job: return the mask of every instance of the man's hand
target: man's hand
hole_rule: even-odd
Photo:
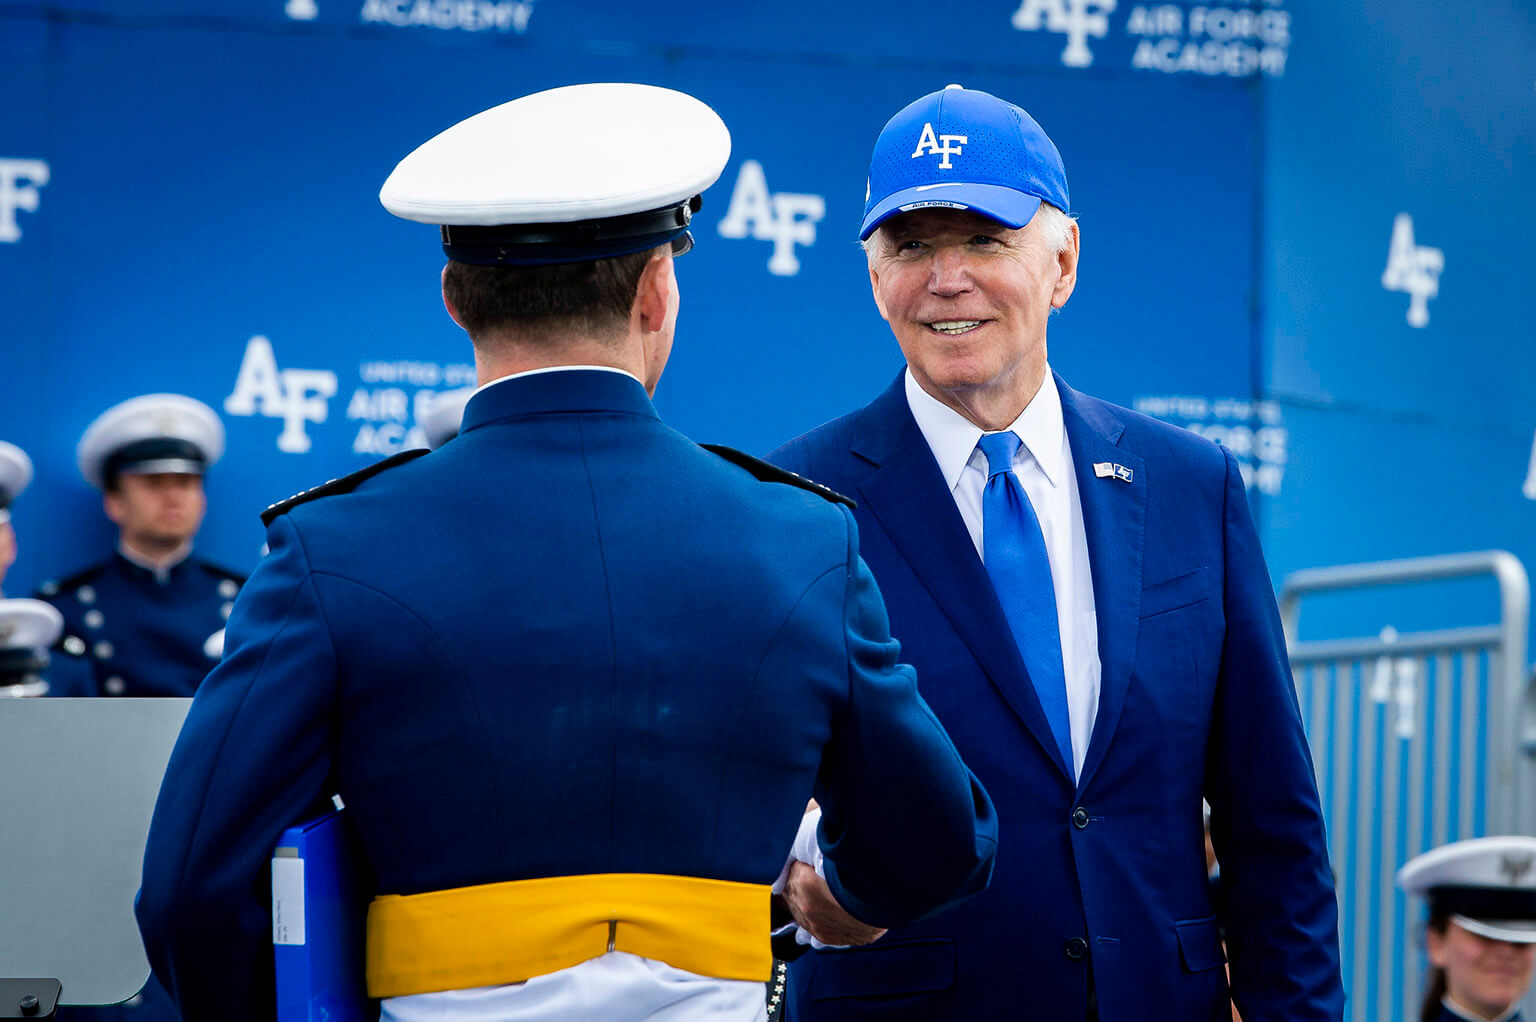
[[[885,934],[887,930],[872,927],[854,918],[837,903],[826,882],[809,864],[797,860],[791,865],[784,887],[783,896],[797,924],[821,942],[831,945],[862,945],[870,943]]]

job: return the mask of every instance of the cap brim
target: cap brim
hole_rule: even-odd
[[[1466,930],[1489,939],[1521,944],[1536,944],[1536,920],[1486,920],[1474,919],[1460,915],[1451,915],[1451,919]]]
[[[898,214],[926,208],[947,208],[971,211],[991,218],[1010,228],[1021,228],[1030,221],[1042,202],[1041,198],[1006,186],[958,182],[916,186],[898,191],[882,200],[866,213],[860,231],[860,241],[865,240],[887,220]]]
[[[204,463],[189,459],[167,458],[127,464],[118,470],[118,475],[176,474],[201,476],[205,474],[205,467]]]

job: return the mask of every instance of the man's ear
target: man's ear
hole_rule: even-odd
[[[446,283],[446,277],[449,267],[445,265],[441,274],[442,286],[442,298],[445,309],[450,317],[461,329],[468,330],[455,306],[447,294]]]
[[[1426,953],[1431,965],[1438,968],[1444,968],[1448,956],[1446,952],[1446,935],[1431,928],[1426,930]]]
[[[123,516],[121,512],[120,501],[112,490],[105,490],[103,494],[103,507],[106,517],[115,524],[121,525]]]
[[[1059,276],[1053,290],[1051,306],[1058,309],[1064,306],[1075,288],[1080,250],[1080,234],[1077,221],[1070,221],[1070,235],[1068,244],[1057,256]]]
[[[655,333],[665,329],[674,303],[673,298],[677,289],[670,250],[660,249],[648,260],[639,279],[635,301],[632,311],[632,321],[645,333]]]

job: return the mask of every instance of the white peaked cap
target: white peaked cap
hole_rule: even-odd
[[[1467,930],[1492,939],[1518,943],[1536,943],[1536,837],[1504,836],[1465,840],[1438,847],[1413,858],[1398,871],[1397,882],[1405,891],[1422,896]]]
[[[640,84],[607,83],[566,86],[512,100],[463,120],[419,146],[399,163],[380,191],[381,203],[396,216],[428,224],[483,225],[572,222],[651,210],[692,198],[717,180],[730,154],[730,134],[717,114],[703,102],[675,90]]]
[[[0,649],[45,649],[53,645],[63,633],[63,619],[61,613],[51,605],[41,600],[22,598],[0,599]]]
[[[77,447],[77,460],[82,476],[95,487],[103,489],[107,462],[131,446],[143,445],[143,455],[121,471],[202,473],[205,467],[214,463],[222,456],[225,439],[224,427],[216,413],[205,404],[190,397],[174,394],[150,394],[130,399],[110,408],[89,425]],[[157,450],[153,441],[164,442],[165,448]]]
[[[0,440],[0,512],[27,488],[33,476],[33,466],[31,460],[21,448]]]

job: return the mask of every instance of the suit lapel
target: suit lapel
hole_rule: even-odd
[[[978,661],[994,686],[1067,778],[1072,771],[1063,760],[1011,634],[1006,618],[939,468],[907,405],[902,376],[895,384],[866,408],[853,442],[853,453],[876,466],[859,486],[859,497],[912,568]]]
[[[1144,555],[1147,485],[1143,460],[1117,444],[1125,427],[1106,405],[1072,390],[1056,377],[1062,399],[1064,418],[1081,500],[1092,579],[1101,666],[1101,691],[1097,716],[1078,787],[1083,790],[1103,760],[1120,720],[1132,674],[1138,638]],[[1093,465],[1106,463],[1130,470],[1131,480],[1097,476]]]

